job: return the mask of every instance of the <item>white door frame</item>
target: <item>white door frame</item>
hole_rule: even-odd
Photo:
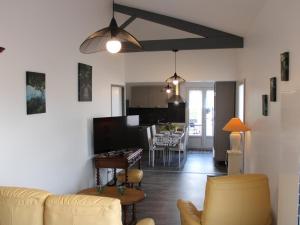
[[[113,92],[112,94],[113,88],[120,88],[121,90],[121,94],[122,94],[121,98],[122,104],[121,102],[122,106],[122,112],[120,116],[124,116],[125,114],[125,90],[124,86],[120,85],[117,85],[113,84],[111,86],[111,116],[116,116],[114,115],[113,114]]]

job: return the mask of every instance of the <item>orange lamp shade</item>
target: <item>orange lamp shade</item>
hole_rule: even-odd
[[[223,131],[236,132],[243,132],[248,131],[251,129],[249,128],[238,118],[233,118],[224,126]]]

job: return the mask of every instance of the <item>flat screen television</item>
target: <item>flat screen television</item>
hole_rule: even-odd
[[[139,116],[122,116],[120,117],[114,117],[94,118],[93,121],[94,150],[94,154],[99,154],[123,149],[139,147],[140,145],[140,135],[139,120]]]

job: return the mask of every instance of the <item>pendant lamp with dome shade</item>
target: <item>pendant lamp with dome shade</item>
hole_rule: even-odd
[[[170,83],[168,83],[165,87],[164,85],[163,91],[164,91],[168,94],[170,94],[173,90],[173,89]]]
[[[113,2],[113,13],[111,21],[109,26],[102,29],[92,34],[81,44],[80,48],[80,52],[87,54],[94,53],[107,50],[109,52],[113,54],[116,53],[120,52],[122,48],[122,42],[128,42],[133,45],[139,48],[142,48],[138,40],[132,35],[123,29],[119,27],[114,16],[114,0]]]
[[[185,79],[184,79],[177,74],[176,69],[177,63],[176,54],[178,51],[179,50],[175,49],[173,51],[175,54],[175,72],[173,76],[169,77],[166,81],[166,83],[170,84],[170,83],[174,85],[175,89],[175,93],[174,94],[168,101],[168,102],[173,103],[176,105],[179,105],[179,103],[183,103],[184,101],[182,97],[180,96],[179,91],[179,87],[181,83],[185,82]]]
[[[175,49],[173,51],[175,55],[175,71],[174,75],[168,78],[165,82],[168,83],[173,83],[173,85],[179,85],[177,84],[181,83],[185,82],[185,80],[177,74],[176,70],[177,68],[177,61],[176,54],[178,51],[179,50]]]

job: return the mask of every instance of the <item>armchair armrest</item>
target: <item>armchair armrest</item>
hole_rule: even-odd
[[[202,211],[197,210],[197,208],[190,202],[179,199],[177,202],[177,206],[180,212],[181,224],[186,225],[201,225],[201,221]]]
[[[155,225],[155,223],[153,219],[149,218],[144,218],[146,219],[143,219],[139,221],[138,222],[136,225]]]

